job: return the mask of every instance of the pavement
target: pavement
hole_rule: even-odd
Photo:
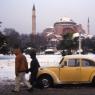
[[[3,80],[5,81],[0,81],[0,95],[95,95],[95,86],[93,87],[90,85],[91,86],[87,85],[80,85],[82,86],[78,85],[68,85],[58,86],[51,88],[44,89],[34,88],[34,91],[33,92],[29,92],[27,91],[27,87],[26,87],[22,85],[21,88],[20,92],[16,93],[12,92],[12,91],[14,87],[14,81],[10,80]]]

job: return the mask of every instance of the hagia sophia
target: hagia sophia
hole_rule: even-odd
[[[81,24],[78,24],[71,19],[67,17],[63,17],[63,18],[59,20],[59,21],[54,23],[53,28],[48,28],[43,31],[43,33],[46,37],[48,40],[50,44],[50,46],[54,46],[55,45],[61,40],[62,40],[62,35],[63,35],[70,32],[72,33],[76,33],[80,32],[85,33],[85,30],[83,29]]]
[[[49,46],[56,46],[57,43],[61,40],[62,40],[62,35],[63,35],[70,32],[73,33],[77,33],[82,32],[80,33],[85,33],[85,31],[82,26],[81,24],[78,24],[72,20],[73,19],[66,17],[62,17],[64,18],[59,19],[59,21],[58,21],[53,24],[52,28],[50,27],[47,28],[43,30],[43,34],[47,39],[49,43]],[[36,34],[36,14],[35,5],[33,5],[32,14],[32,34]]]

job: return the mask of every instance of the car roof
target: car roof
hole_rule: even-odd
[[[95,55],[93,54],[89,54],[85,55],[81,54],[77,54],[75,55],[68,55],[64,56],[64,59],[72,59],[77,58],[77,59],[81,58],[82,60],[82,58],[94,60],[95,62]]]

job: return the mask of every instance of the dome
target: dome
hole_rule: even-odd
[[[74,22],[71,18],[67,17],[64,17],[59,20],[62,22]]]
[[[67,25],[76,25],[76,24],[71,18],[67,17],[62,17],[64,18],[59,19],[59,21],[55,22],[54,27],[56,24]]]

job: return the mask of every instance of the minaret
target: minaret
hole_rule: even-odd
[[[88,30],[88,36],[90,33],[90,27],[89,23],[89,19],[88,17],[88,22],[87,26]]]
[[[32,34],[35,35],[36,35],[36,14],[35,5],[33,5],[32,14]]]

